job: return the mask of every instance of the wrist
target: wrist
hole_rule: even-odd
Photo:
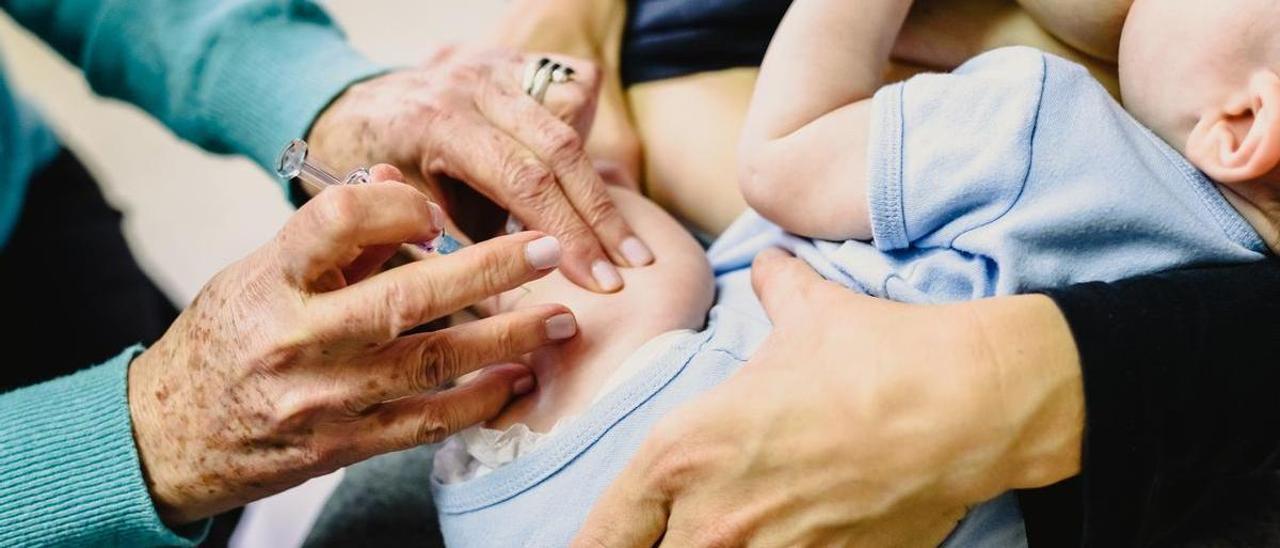
[[[1051,299],[1039,294],[971,302],[971,340],[986,356],[998,410],[1007,438],[1006,449],[991,477],[1002,490],[1039,487],[1055,483],[1079,473],[1085,414],[1082,376],[1077,349],[1066,320]]]
[[[194,522],[204,516],[192,515],[176,495],[182,482],[175,480],[176,462],[166,457],[163,449],[167,443],[165,434],[163,400],[169,397],[167,388],[155,383],[157,368],[163,369],[163,364],[159,362],[165,352],[162,341],[135,358],[128,367],[127,386],[128,407],[133,428],[134,441],[143,478],[157,513],[166,524],[172,526]]]

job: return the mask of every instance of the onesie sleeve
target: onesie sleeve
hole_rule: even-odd
[[[948,74],[925,74],[880,90],[875,96],[868,154],[868,196],[875,244],[883,250],[919,247],[947,247],[957,235],[998,219],[1016,203],[1030,168],[1032,142],[1044,84],[1045,54],[1031,48],[1007,48],[981,55]]]
[[[1081,475],[1073,488],[1049,488],[1061,497],[1040,497],[1040,512],[1024,506],[1030,539],[1050,540],[1057,534],[1041,534],[1036,525],[1075,515],[1077,523],[1053,525],[1083,531],[1083,545],[1139,546],[1206,542],[1212,544],[1233,539],[1247,545],[1273,543],[1279,481],[1273,466],[1280,454],[1280,362],[1276,342],[1280,333],[1280,260],[1272,259],[1243,266],[1198,269],[1149,276],[1113,283],[1088,283],[1049,292],[1066,317],[1080,352],[1086,403],[1086,424]]]

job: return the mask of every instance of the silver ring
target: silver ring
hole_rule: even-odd
[[[540,104],[544,101],[546,93],[551,84],[572,82],[575,72],[572,68],[553,61],[549,58],[543,57],[529,63],[525,68],[522,86],[525,92]]]
[[[548,64],[552,62],[549,58],[544,57],[528,62],[525,66],[521,87],[527,95],[530,93],[534,82],[535,77],[538,71]]]

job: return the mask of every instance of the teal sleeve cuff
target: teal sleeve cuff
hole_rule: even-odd
[[[55,545],[153,546],[196,546],[208,532],[209,521],[191,527],[189,534],[178,534],[164,525],[156,512],[145,483],[134,441],[126,390],[127,372],[130,361],[143,351],[136,345],[104,364],[59,379],[0,395],[0,546]]]
[[[207,82],[202,88],[208,91],[199,122],[202,132],[209,133],[272,172],[278,156],[290,140],[305,137],[313,122],[332,101],[352,84],[386,72],[387,67],[372,62],[349,46],[335,27],[286,19],[270,19],[257,22],[244,29],[235,44],[219,48],[209,60],[206,70]]]

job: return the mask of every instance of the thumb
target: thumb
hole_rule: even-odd
[[[652,451],[646,451],[647,445],[632,461],[595,504],[586,521],[571,544],[572,548],[599,548],[619,546],[655,546],[666,531],[671,501],[663,490],[648,487],[644,479],[652,468]]]
[[[392,181],[404,182],[405,178],[402,172],[397,168],[388,164],[377,164],[368,169],[371,182]]]
[[[814,290],[826,282],[817,272],[801,260],[777,248],[770,248],[757,255],[752,266],[752,285],[772,322],[776,325],[789,322],[793,317],[815,310],[809,302]]]

